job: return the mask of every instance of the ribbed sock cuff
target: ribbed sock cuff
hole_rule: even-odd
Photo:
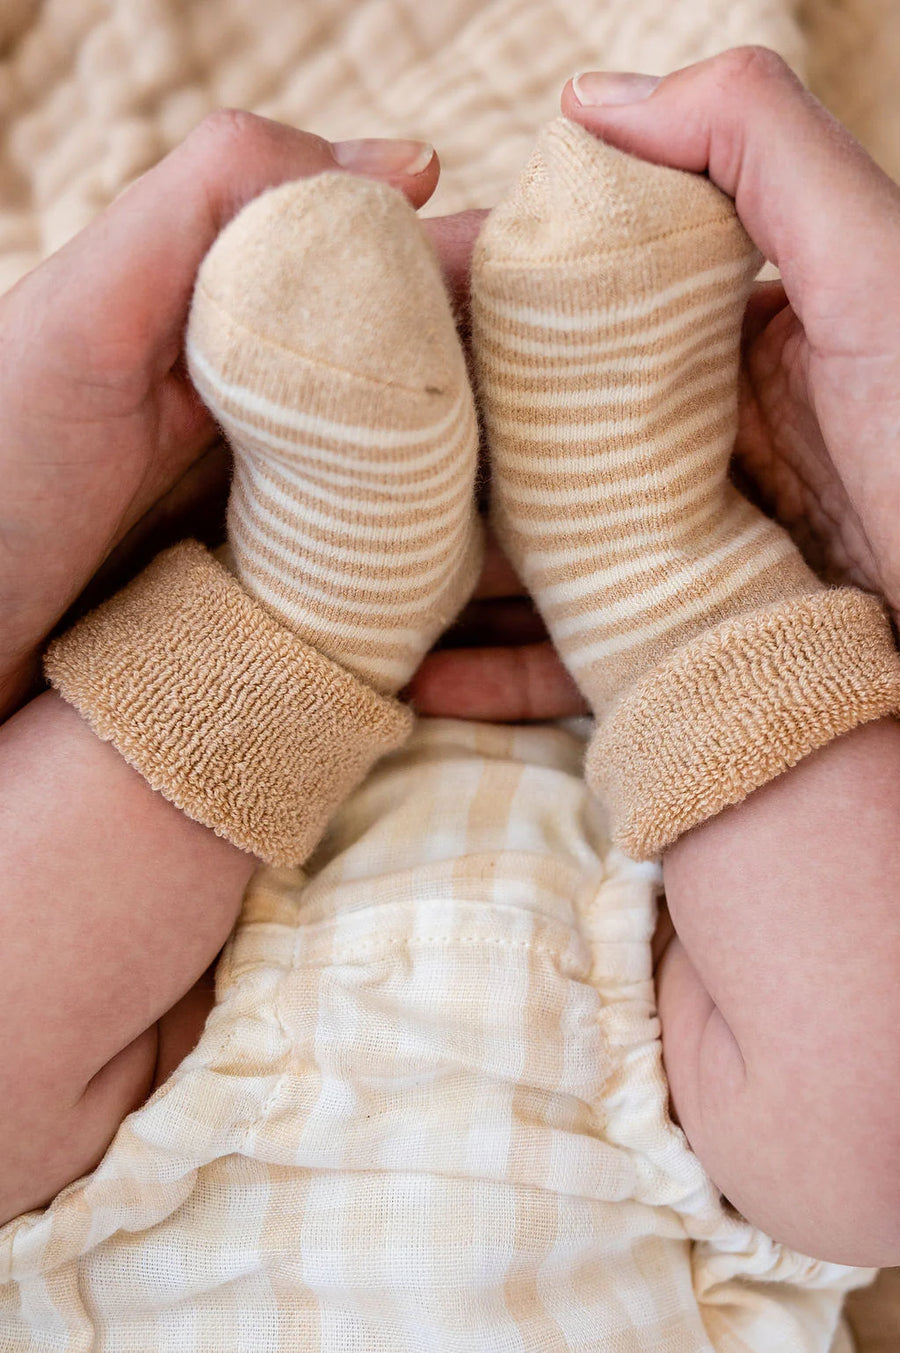
[[[271,864],[299,864],[311,853],[329,819],[378,758],[402,744],[411,732],[412,714],[405,706],[382,696],[287,631],[243,590],[235,578],[199,544],[189,540],[163,553],[126,588],[50,645],[45,660],[46,675],[65,700],[77,708],[100,738],[111,743],[150,785],[192,818]]]
[[[875,597],[853,589],[824,590],[741,615],[715,627],[680,648],[633,687],[596,732],[587,754],[586,776],[610,806],[615,844],[635,859],[657,856],[683,833],[738,802],[818,748],[857,726],[900,710],[900,661],[883,607]]]

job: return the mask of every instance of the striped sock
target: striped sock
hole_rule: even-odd
[[[227,526],[234,570],[243,587],[290,631],[383,693],[394,693],[409,679],[422,657],[467,599],[480,570],[481,532],[474,504],[477,426],[466,368],[438,264],[412,209],[396,191],[366,179],[329,174],[275,188],[253,201],[220,236],[200,269],[186,341],[191,379],[230,440],[235,463]]]
[[[738,494],[727,478],[735,432],[738,341],[743,311],[759,259],[726,198],[705,179],[637,161],[600,142],[573,123],[561,121],[549,127],[516,192],[489,218],[478,245],[473,298],[479,381],[492,459],[492,511],[497,534],[535,598],[564,660],[598,713],[664,655],[714,623],[736,613],[819,586],[785,533]]]
[[[589,781],[605,793],[617,843],[635,857],[654,856],[685,831],[751,792],[829,739],[898,707],[900,672],[889,629],[878,600],[850,589],[823,589],[785,532],[738,494],[727,473],[736,429],[739,334],[748,292],[760,261],[727,198],[705,179],[630,158],[567,121],[547,128],[517,188],[489,217],[478,243],[473,272],[473,333],[477,373],[492,463],[492,515],[497,535],[542,612],[558,650],[599,718],[586,766]]]

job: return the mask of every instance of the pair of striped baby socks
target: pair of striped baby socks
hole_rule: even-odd
[[[489,217],[476,250],[472,290],[476,374],[492,466],[492,523],[598,719],[586,773],[609,801],[617,842],[634,856],[649,856],[837,735],[899,706],[900,673],[887,620],[874,597],[819,585],[784,532],[738,494],[727,478],[735,428],[739,324],[759,261],[728,200],[703,179],[633,160],[562,120],[546,130],[517,189]],[[191,377],[230,439],[236,462],[228,522],[232,573],[194,544],[178,547],[51,649],[47,668],[54,683],[160,790],[192,815],[266,859],[294,863],[308,854],[328,816],[378,756],[404,738],[410,717],[392,698],[471,592],[480,563],[480,532],[474,506],[477,423],[463,357],[436,263],[413,212],[390,188],[339,175],[272,190],[251,204],[222,235],[200,270],[187,340]]]

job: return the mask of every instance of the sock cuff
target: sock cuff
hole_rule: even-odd
[[[154,788],[193,819],[271,864],[292,865],[307,859],[329,819],[378,758],[405,742],[414,721],[409,708],[382,696],[286,630],[242,589],[238,581],[197,542],[188,540],[161,554],[129,585],[48,647],[44,669],[52,685]]]
[[[900,710],[900,660],[885,611],[877,598],[852,588],[819,591],[734,617],[683,645],[638,682],[597,730],[587,753],[586,776],[610,806],[615,844],[635,859],[656,857],[685,832],[735,804],[821,746],[857,726]]]

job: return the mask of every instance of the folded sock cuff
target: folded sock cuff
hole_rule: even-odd
[[[307,858],[334,812],[382,755],[404,743],[412,728],[412,715],[407,707],[378,693],[294,636],[252,599],[232,575],[195,541],[187,541],[161,554],[132,583],[50,645],[45,658],[46,676],[65,700],[77,708],[100,738],[111,743],[150,785],[189,816],[271,864],[294,865]]]
[[[900,663],[884,608],[876,597],[850,588],[820,591],[732,618],[681,647],[634,686],[599,727],[587,752],[586,775],[610,806],[615,844],[635,859],[657,856],[682,834],[744,798],[818,748],[859,725],[900,710]]]

